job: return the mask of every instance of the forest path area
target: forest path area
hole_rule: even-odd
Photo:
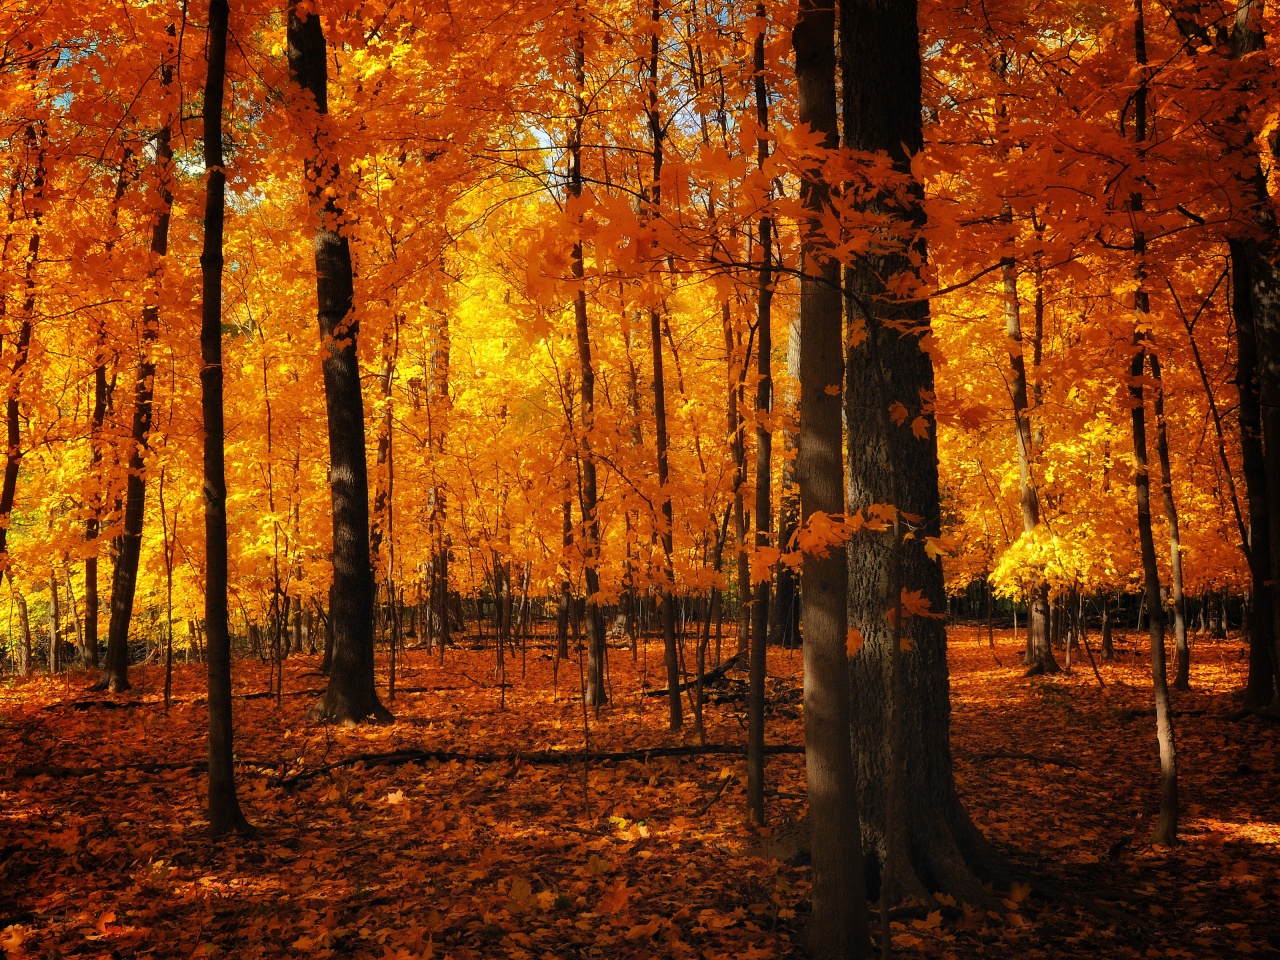
[[[175,668],[174,705],[165,716],[156,665],[137,670],[135,689],[111,699],[90,695],[85,675],[8,682],[0,691],[0,953],[7,957],[451,957],[752,958],[796,955],[808,897],[807,869],[749,855],[758,835],[743,823],[745,761],[732,753],[583,762],[583,754],[700,744],[697,733],[666,731],[664,699],[641,695],[641,678],[660,686],[661,647],[651,644],[646,665],[621,648],[609,651],[613,705],[589,716],[589,750],[585,746],[577,660],[556,663],[546,649],[507,659],[505,709],[491,651],[450,650],[443,664],[422,650],[402,657],[393,726],[353,730],[315,726],[303,718],[322,683],[313,657],[292,657],[284,667],[284,698],[249,696],[267,689],[267,666],[237,661],[235,712],[240,797],[258,835],[211,843],[202,810],[205,713],[202,666]],[[1132,634],[1118,638],[1119,659],[1099,666],[1105,689],[1080,657],[1071,675],[1025,679],[1007,630],[988,648],[985,634],[964,627],[951,629],[953,743],[960,791],[976,823],[1024,868],[1064,893],[1056,899],[1038,882],[1001,892],[1002,909],[984,914],[951,910],[895,921],[895,948],[903,957],[1242,957],[1280,954],[1280,724],[1229,718],[1245,669],[1238,641],[1194,644],[1191,693],[1174,693],[1183,802],[1182,847],[1156,850],[1147,842],[1157,801],[1155,744],[1146,645]],[[799,652],[770,651],[769,743],[800,744]],[[768,763],[771,817],[782,828],[803,813],[803,757],[777,754]],[[736,745],[745,742],[745,703],[732,684],[709,691],[706,743]],[[356,756],[384,757],[406,749],[485,755],[483,762],[424,760],[322,768]]]

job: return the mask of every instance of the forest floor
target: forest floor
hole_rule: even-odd
[[[731,754],[582,762],[584,734],[577,659],[556,666],[547,650],[530,649],[526,661],[508,657],[506,689],[494,680],[493,651],[450,650],[443,665],[421,650],[402,657],[395,725],[369,729],[323,728],[303,719],[322,683],[313,657],[292,657],[284,668],[284,697],[236,698],[240,800],[258,835],[212,843],[202,811],[206,717],[201,666],[175,669],[175,702],[166,716],[160,696],[161,667],[134,669],[135,689],[110,699],[87,693],[84,673],[0,684],[0,957],[31,957],[586,958],[754,958],[795,956],[806,911],[807,869],[749,855],[759,836],[743,823],[745,762]],[[960,792],[978,825],[1032,877],[1050,880],[1064,895],[1046,895],[1039,881],[998,892],[998,910],[935,913],[894,923],[894,952],[907,957],[1248,957],[1280,954],[1280,725],[1230,718],[1245,669],[1238,641],[1194,645],[1193,692],[1174,694],[1183,804],[1182,845],[1170,851],[1148,843],[1157,800],[1154,726],[1145,644],[1126,635],[1117,661],[1099,665],[1106,687],[1101,690],[1086,659],[1070,676],[1023,678],[1014,640],[998,632],[994,651],[973,627],[951,631],[953,742]],[[619,648],[610,652],[614,705],[589,718],[590,753],[700,743],[697,733],[668,733],[664,699],[639,695],[646,665]],[[770,743],[800,744],[800,655],[770,651]],[[779,754],[769,761],[770,817],[782,827],[803,813],[803,757]],[[729,700],[707,706],[706,743],[745,742],[745,703]],[[319,769],[345,758],[408,749],[482,754],[480,762],[437,759]],[[266,690],[267,666],[241,661],[234,665],[239,695]],[[660,648],[647,651],[647,678],[660,686]]]

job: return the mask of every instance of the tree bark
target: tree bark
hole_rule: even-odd
[[[1171,577],[1176,646],[1176,657],[1174,689],[1189,690],[1189,650],[1184,579],[1180,539],[1179,517],[1173,493],[1171,473],[1171,461],[1165,412],[1165,396],[1159,358],[1153,350],[1148,356],[1155,392],[1153,403],[1156,420],[1156,443],[1161,472],[1161,489],[1170,545]]]
[[[606,640],[602,613],[599,607],[599,530],[596,462],[591,446],[591,436],[595,415],[595,380],[587,308],[583,246],[580,233],[575,235],[571,255],[571,273],[577,287],[574,303],[575,333],[580,369],[580,410],[582,434],[577,446],[581,473],[580,508],[583,520],[583,556],[586,590],[585,607],[587,662],[586,684],[583,693],[586,705],[598,707],[608,701],[605,683]],[[583,190],[581,158],[583,126],[587,110],[585,99],[585,40],[580,30],[575,37],[572,51],[575,83],[575,117],[569,145],[570,161],[569,194],[575,201],[581,198]]]
[[[337,200],[341,168],[327,153],[327,46],[318,10],[311,8],[303,18],[298,12],[298,0],[288,0],[288,58],[291,77],[303,93],[298,110],[314,151],[306,166],[312,213],[319,220],[314,239],[318,321],[323,351],[323,369],[330,454],[330,482],[332,509],[333,579],[329,617],[334,637],[332,662],[326,694],[311,710],[313,716],[331,723],[388,722],[394,718],[378,699],[374,681],[374,579],[370,553],[369,502],[364,415],[357,350],[359,320],[355,313],[352,259],[345,228],[346,214]]]
[[[757,364],[755,482],[755,542],[758,549],[769,547],[772,528],[772,481],[771,472],[772,438],[769,421],[772,404],[772,267],[773,219],[767,211],[759,218],[759,242],[761,262],[757,291]],[[754,586],[749,662],[747,800],[749,814],[758,825],[765,823],[765,689],[771,577],[767,576]],[[760,131],[757,147],[757,168],[763,171],[769,155],[767,133],[769,125],[768,97],[765,82],[765,36],[767,21],[765,8],[763,2],[757,4],[757,16],[762,24],[754,42],[753,59],[756,118]]]
[[[208,666],[209,751],[208,810],[211,831],[216,838],[234,830],[245,834],[249,829],[237,800],[234,775],[230,645],[227,600],[227,544],[222,351],[221,347],[223,247],[226,178],[223,166],[222,129],[229,10],[226,0],[210,0],[207,43],[208,69],[204,91],[203,128],[206,199],[204,217],[204,242],[201,258],[202,281],[201,368],[206,563],[205,608]]]
[[[870,952],[858,798],[849,736],[850,712],[847,643],[848,555],[840,548],[805,556],[801,617],[803,634],[805,755],[812,852],[812,915],[804,938],[809,951],[817,958],[862,958]],[[819,221],[829,201],[829,187],[818,170],[811,169],[802,181],[801,198],[810,219],[803,237],[805,269],[801,276],[800,421],[796,467],[804,523],[818,513],[836,517],[844,513],[841,391],[844,375],[843,334],[839,263],[818,247]],[[793,35],[800,121],[821,135],[826,149],[838,147],[835,81],[835,21],[833,8],[813,0],[801,0]]]
[[[934,383],[932,360],[918,339],[929,331],[928,301],[889,291],[889,278],[917,280],[926,252],[918,231],[924,226],[921,188],[917,182],[910,190],[872,200],[911,249],[860,258],[850,272],[851,340],[864,339],[850,350],[846,368],[849,475],[847,507],[851,511],[891,502],[913,524],[913,538],[903,541],[900,560],[875,536],[855,536],[850,544],[847,592],[851,625],[862,631],[863,645],[851,662],[854,711],[852,730],[865,844],[882,866],[890,852],[890,836],[902,838],[901,856],[893,864],[889,901],[926,890],[943,891],[972,904],[991,900],[981,881],[1006,878],[1005,865],[973,826],[956,793],[950,746],[950,708],[945,625],[938,615],[946,608],[942,569],[924,550],[926,538],[939,536],[940,512],[936,425],[931,402]],[[852,0],[841,7],[846,147],[888,154],[899,174],[910,178],[910,161],[922,147],[919,33],[915,0]],[[934,615],[911,617],[900,625],[906,648],[894,670],[894,630],[884,607],[891,579],[900,563],[902,589],[919,592]],[[888,789],[894,756],[893,726],[901,732],[898,803],[892,804]],[[890,432],[882,424],[889,405],[905,407],[907,418]],[[901,684],[901,710],[896,722],[887,709],[893,684]],[[894,504],[895,474],[901,498]],[[897,822],[888,821],[892,805]]]
[[[1160,761],[1160,809],[1153,837],[1154,842],[1171,846],[1177,843],[1179,805],[1175,738],[1167,684],[1164,638],[1164,616],[1150,512],[1150,485],[1145,416],[1143,377],[1148,350],[1147,331],[1150,325],[1145,263],[1146,241],[1141,222],[1145,204],[1140,187],[1130,195],[1129,211],[1133,229],[1133,245],[1135,289],[1133,302],[1134,328],[1129,387],[1135,467],[1134,480],[1138,530],[1143,567],[1148,619],[1157,733]],[[1147,138],[1147,65],[1143,0],[1135,0],[1134,49],[1140,77],[1135,99],[1134,122],[1138,161],[1142,160]]]
[[[1017,283],[1016,263],[1011,256],[1002,260],[1001,269],[1004,292],[1005,330],[1009,342],[1011,399],[1013,404],[1019,474],[1019,489],[1024,535],[1031,537],[1040,523],[1040,500],[1032,478],[1031,466],[1033,439],[1029,408],[1027,380]],[[1048,628],[1049,608],[1047,583],[1037,582],[1032,586],[1028,598],[1028,632],[1024,663],[1032,674],[1057,673],[1059,668],[1053,654]],[[1003,216],[1012,224],[1012,211],[1006,206]]]

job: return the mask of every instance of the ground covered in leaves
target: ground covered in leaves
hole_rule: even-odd
[[[664,699],[641,695],[643,679],[659,683],[660,651],[653,645],[637,664],[624,648],[611,651],[612,706],[586,718],[577,698],[579,663],[556,663],[544,648],[507,660],[507,687],[495,678],[492,651],[450,650],[442,663],[421,650],[401,658],[394,726],[353,730],[315,726],[303,718],[322,684],[313,657],[293,657],[284,669],[284,697],[266,697],[266,665],[235,663],[240,799],[258,835],[211,843],[201,807],[206,716],[201,666],[176,671],[174,706],[164,714],[157,666],[135,670],[136,689],[112,698],[88,694],[85,674],[7,682],[0,689],[0,956],[34,957],[578,958],[744,958],[797,956],[807,894],[807,869],[751,855],[761,836],[743,823],[744,761],[731,753],[603,759],[611,751],[745,742],[745,698],[738,682],[710,690],[705,735],[667,732]],[[1145,646],[1126,636],[1116,662],[1099,665],[1103,688],[1086,662],[1070,675],[1024,679],[1012,638],[957,627],[951,634],[954,751],[961,793],[980,828],[1009,852],[1031,881],[998,893],[999,910],[920,912],[894,923],[894,949],[904,957],[1225,957],[1280,954],[1280,725],[1229,718],[1244,669],[1239,642],[1199,643],[1194,647],[1193,692],[1175,694],[1185,842],[1175,850],[1151,848],[1148,839],[1156,802],[1155,742]],[[770,743],[800,744],[799,653],[770,653]],[[783,828],[803,813],[803,757],[784,754],[769,758],[770,816]]]

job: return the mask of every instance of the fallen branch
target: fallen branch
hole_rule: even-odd
[[[728,671],[737,665],[742,658],[743,654],[736,654],[718,667],[699,678],[695,677],[678,685],[677,692],[682,692],[697,685],[700,680],[704,686],[709,686],[724,679]],[[646,691],[645,695],[649,697],[660,697],[669,695],[669,688]]]
[[[423,762],[469,762],[480,763],[519,762],[535,765],[556,765],[583,762],[588,756],[583,750],[556,750],[496,753],[470,753],[442,750],[407,749],[379,754],[365,754],[353,756],[276,780],[274,784],[288,788],[341,768],[363,765],[367,767],[394,766]],[[715,755],[745,756],[746,748],[740,745],[708,744],[642,748],[624,751],[592,752],[588,757],[593,762],[622,762],[632,760],[643,762],[653,758],[685,757]],[[803,754],[803,745],[772,745],[766,747],[766,754]]]
[[[1053,765],[1066,768],[1083,769],[1080,764],[1066,758],[1040,755],[1036,754],[1000,750],[991,752],[971,755],[968,759],[977,762],[982,762],[999,759],[1016,760]]]

